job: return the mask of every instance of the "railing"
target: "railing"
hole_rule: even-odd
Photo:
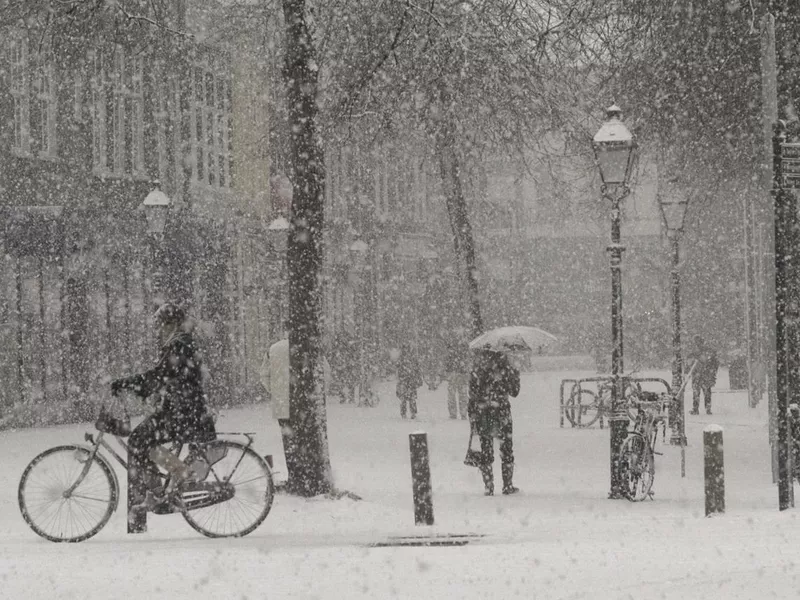
[[[603,429],[605,420],[610,416],[611,409],[610,402],[607,407],[602,394],[602,387],[613,385],[614,378],[610,374],[577,379],[563,379],[560,384],[559,413],[559,427],[563,428],[568,409],[567,400],[574,397],[580,398],[581,392],[586,384],[595,384],[595,389],[589,390],[597,396],[598,403],[597,407],[599,427]],[[625,388],[627,388],[631,382],[635,382],[641,389],[641,384],[650,383],[656,383],[663,386],[667,394],[672,394],[671,385],[664,379],[655,377],[644,377],[622,376]],[[587,427],[580,425],[580,415],[577,424],[574,419],[570,419],[571,426],[579,428]],[[566,394],[566,390],[569,385],[569,395]]]

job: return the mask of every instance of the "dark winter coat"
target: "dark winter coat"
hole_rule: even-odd
[[[202,363],[197,351],[193,336],[189,333],[179,333],[168,340],[161,350],[161,356],[154,368],[143,373],[115,381],[111,389],[129,389],[141,397],[158,396],[160,403],[156,415],[172,438],[182,441],[213,433],[214,427],[206,406],[206,398],[202,383]]]
[[[704,344],[696,347],[689,355],[690,363],[697,360],[697,363],[692,374],[695,385],[702,387],[711,387],[716,383],[717,373],[719,366],[719,361],[716,352]]]
[[[398,397],[415,394],[417,390],[423,383],[423,379],[421,370],[418,359],[415,352],[409,349],[401,349],[397,367],[397,372],[398,380],[396,388],[396,393]]]
[[[483,351],[475,357],[470,379],[468,413],[470,419],[479,435],[492,435],[493,431],[498,431],[511,420],[511,408],[509,396],[516,397],[520,390],[520,375],[518,370],[512,366],[504,354],[490,351]]]

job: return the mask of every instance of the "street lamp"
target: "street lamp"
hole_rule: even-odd
[[[141,205],[144,211],[147,224],[147,231],[151,236],[153,263],[154,267],[153,278],[153,288],[154,300],[160,304],[161,300],[160,295],[164,293],[163,270],[163,241],[171,200],[165,193],[160,190],[156,181],[155,188],[148,193]]]
[[[684,411],[684,395],[681,390],[683,382],[683,367],[680,328],[681,330],[680,307],[679,248],[680,238],[683,232],[688,201],[682,198],[676,199],[667,194],[659,194],[659,204],[672,251],[671,276],[673,339],[672,387],[673,393],[679,393],[670,405],[670,418],[671,430],[670,445],[686,446]]]
[[[141,205],[146,221],[147,231],[150,235],[151,252],[153,268],[152,285],[153,300],[155,304],[161,304],[163,291],[163,239],[171,202],[170,198],[160,190],[158,182],[154,182],[154,189],[147,194]],[[133,479],[129,479],[127,494],[127,504],[128,510],[127,529],[128,533],[144,533],[147,528],[146,512],[133,509],[135,499],[131,485]]]
[[[611,201],[611,243],[607,248],[610,258],[612,285],[611,321],[612,345],[612,378],[613,382],[611,400],[612,408],[610,420],[610,499],[624,498],[620,473],[620,449],[627,432],[627,415],[621,404],[624,388],[622,379],[623,367],[622,295],[621,264],[623,248],[620,233],[620,203],[630,192],[628,185],[635,157],[636,144],[631,133],[621,119],[622,112],[618,106],[614,105],[607,109],[606,120],[594,137],[592,145],[602,181],[601,194]]]

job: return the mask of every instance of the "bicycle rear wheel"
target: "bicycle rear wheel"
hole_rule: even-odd
[[[55,542],[78,542],[88,539],[100,531],[107,523],[117,506],[119,494],[118,484],[112,468],[102,456],[96,455],[82,478],[91,453],[88,448],[76,445],[54,447],[43,452],[29,463],[22,475],[18,490],[18,501],[23,518],[35,533],[48,540]]]
[[[226,500],[207,506],[184,510],[182,514],[191,527],[203,535],[214,538],[227,537],[240,537],[248,534],[257,528],[266,518],[271,508],[275,492],[271,470],[265,460],[250,448],[240,443],[224,440],[217,440],[206,445],[206,454],[219,452],[225,456],[212,465],[205,482],[232,488]],[[191,485],[180,495],[191,505]]]
[[[565,414],[570,423],[575,427],[583,428],[589,427],[595,423],[599,417],[602,411],[601,398],[591,390],[578,388],[574,388],[565,405]]]
[[[654,481],[654,460],[653,453],[643,436],[637,433],[630,433],[623,443],[620,452],[620,469],[625,496],[632,502],[642,501],[648,497]]]

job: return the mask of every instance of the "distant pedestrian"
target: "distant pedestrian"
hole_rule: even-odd
[[[494,495],[493,463],[494,459],[494,438],[499,438],[503,487],[503,494],[513,494],[519,491],[513,484],[514,461],[512,416],[509,396],[516,397],[520,390],[520,375],[518,370],[512,366],[505,354],[489,350],[482,350],[474,355],[469,388],[469,405],[468,410],[471,426],[480,439],[482,458],[480,468],[485,488],[485,495]]]
[[[396,394],[400,401],[400,413],[402,418],[406,418],[407,413],[411,419],[415,419],[417,414],[417,390],[423,384],[423,380],[416,349],[410,342],[405,342],[401,345],[398,359],[397,372],[398,380],[396,388]]]
[[[448,410],[450,419],[457,419],[460,413],[461,419],[467,419],[468,397],[469,380],[471,367],[470,352],[467,343],[462,340],[455,340],[449,344],[448,352],[445,363],[446,377],[448,384]]]
[[[331,353],[332,387],[339,396],[341,403],[354,403],[357,377],[356,350],[354,340],[348,332],[342,331],[334,341]]]
[[[699,403],[701,392],[704,397],[704,401],[706,414],[711,415],[711,389],[715,385],[719,366],[717,354],[705,341],[700,335],[695,335],[693,347],[688,357],[690,362],[696,362],[692,376],[693,400],[693,407],[690,414],[699,415]]]

